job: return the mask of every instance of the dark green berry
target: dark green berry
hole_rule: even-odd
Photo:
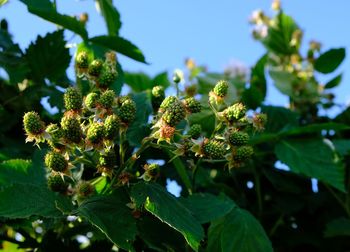
[[[67,182],[63,180],[62,176],[58,173],[52,173],[54,174],[50,174],[47,181],[49,189],[55,192],[65,193],[66,192],[68,187],[68,183]]]
[[[106,88],[110,86],[116,79],[118,75],[116,71],[109,66],[104,66],[99,77],[98,81],[99,87]]]
[[[88,52],[83,51],[79,53],[76,57],[76,66],[79,68],[83,69],[87,69],[89,65],[89,57],[87,53]]]
[[[204,142],[203,148],[204,154],[208,157],[214,159],[221,159],[225,157],[226,151],[225,145],[223,142],[213,139],[211,139]]]
[[[69,142],[78,143],[81,141],[82,135],[82,131],[78,119],[72,116],[64,116],[61,120],[61,127],[63,131],[64,138]]]
[[[85,104],[87,108],[91,109],[96,108],[97,105],[99,100],[99,95],[97,93],[91,92],[93,93],[90,93],[86,96],[85,100]]]
[[[114,115],[109,115],[106,119],[104,123],[104,135],[106,139],[110,139],[111,140],[115,138],[118,134],[119,129],[120,125],[120,118],[116,115],[112,114]]]
[[[152,94],[151,98],[152,106],[155,111],[158,110],[158,109],[160,105],[164,99],[165,98],[165,94],[164,87],[162,86],[156,86],[152,88],[152,90],[151,94]]]
[[[218,82],[217,83],[214,88],[213,90],[214,94],[220,97],[223,97],[227,95],[228,89],[229,86],[227,81],[223,80],[222,80]]]
[[[103,138],[105,131],[104,131],[105,129],[103,124],[98,122],[96,122],[91,124],[87,131],[86,137],[90,142],[95,144],[100,143],[103,139]]]
[[[239,146],[247,144],[249,140],[249,135],[245,132],[238,131],[234,131],[230,133],[229,138],[229,143],[234,146]]]
[[[99,59],[94,59],[96,60],[93,60],[90,64],[88,68],[88,72],[91,76],[98,77],[100,74],[102,70],[103,66],[103,61]]]
[[[41,120],[40,116],[35,112],[31,111],[33,112],[28,112],[24,115],[23,120],[24,127],[25,131],[27,134],[36,135],[41,134],[44,130],[44,124]]]
[[[68,163],[67,161],[62,154],[55,152],[50,152],[45,155],[45,165],[50,169],[57,172],[64,172],[68,167]]]
[[[101,94],[99,101],[99,104],[106,109],[108,109],[112,108],[114,102],[115,96],[115,94],[113,90],[107,90]]]
[[[82,106],[82,96],[79,90],[75,88],[71,87],[68,87],[64,95],[64,105],[67,111],[70,110],[80,110]]]
[[[188,134],[191,138],[196,139],[200,137],[202,129],[201,125],[197,124],[195,124],[191,126],[189,132],[188,130]]]
[[[114,168],[116,165],[117,160],[116,155],[113,149],[107,149],[109,150],[105,150],[104,154],[101,154],[99,160],[99,164],[100,166],[105,168],[110,169]]]
[[[199,113],[201,111],[202,107],[199,101],[198,101],[193,97],[189,97],[190,98],[186,98],[184,101],[185,106],[188,112],[189,111],[191,113]]]
[[[223,114],[226,120],[231,123],[240,119],[245,116],[246,111],[246,107],[241,103],[237,103],[227,108],[223,111]]]
[[[174,126],[184,119],[186,115],[186,111],[182,103],[177,100],[177,101],[173,103],[167,108],[165,112],[162,116],[162,120],[171,126]]]
[[[247,160],[253,155],[254,151],[252,147],[250,146],[241,146],[236,149],[234,156],[234,160],[239,162],[243,162]]]
[[[163,111],[164,111],[168,108],[174,103],[178,102],[178,98],[174,96],[169,96],[165,98],[160,105],[160,109]]]
[[[136,103],[132,100],[129,98],[122,103],[119,109],[119,114],[118,114],[122,122],[127,123],[127,124],[132,122],[135,118],[136,110]]]

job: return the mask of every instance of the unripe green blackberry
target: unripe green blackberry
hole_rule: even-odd
[[[106,91],[102,93],[99,100],[99,104],[103,107],[107,109],[113,108],[112,107],[114,102],[115,96],[115,94],[113,90],[106,90]]]
[[[199,138],[201,134],[202,128],[200,124],[194,124],[194,126],[193,124],[188,132],[188,134],[191,138],[195,139]]]
[[[109,66],[104,66],[101,72],[99,77],[98,82],[99,87],[106,88],[110,86],[116,79],[118,75],[116,71],[114,70]]]
[[[119,113],[118,114],[122,122],[126,123],[130,123],[131,122],[135,119],[136,109],[136,104],[133,100],[129,99],[126,99],[121,105],[119,109]]]
[[[64,172],[68,167],[68,163],[67,161],[62,154],[56,152],[52,152],[52,151],[45,155],[45,165],[50,169],[57,172]]]
[[[64,105],[67,111],[70,110],[80,110],[82,106],[82,96],[79,90],[73,87],[68,87],[64,95]]]
[[[94,59],[96,60],[93,60],[90,64],[88,68],[88,72],[91,76],[98,77],[100,74],[102,70],[103,66],[103,61],[99,59]]]
[[[204,142],[203,149],[205,155],[213,159],[223,159],[226,153],[226,149],[224,143],[220,141],[213,139],[211,139]]]
[[[241,146],[236,149],[234,156],[234,160],[239,162],[243,162],[247,160],[253,155],[254,151],[252,147],[250,146]]]
[[[199,101],[198,101],[193,97],[189,97],[190,98],[186,98],[184,101],[185,106],[188,112],[189,111],[191,113],[199,113],[201,111],[202,107]]]
[[[158,110],[158,109],[165,97],[165,93],[164,88],[163,86],[156,86],[152,88],[151,97],[152,106],[155,111]]]
[[[117,160],[115,152],[113,149],[107,149],[109,150],[105,150],[104,154],[101,154],[99,160],[99,164],[100,166],[105,168],[110,169],[114,168],[116,165]]]
[[[47,126],[46,131],[51,137],[51,138],[52,139],[48,140],[48,144],[53,148],[55,148],[59,149],[63,147],[63,145],[59,143],[60,139],[64,136],[63,131],[57,124],[49,124],[51,125]]]
[[[177,101],[173,103],[166,109],[166,110],[164,114],[162,116],[162,120],[171,126],[174,126],[184,119],[186,115],[186,111],[185,108],[181,102]]]
[[[113,114],[114,115],[110,115],[105,119],[104,126],[104,137],[111,140],[115,138],[118,134],[119,129],[120,125],[120,119],[117,115]]]
[[[92,92],[88,94],[85,99],[85,104],[87,108],[91,109],[96,108],[97,104],[99,100],[99,95],[96,93]]]
[[[223,111],[223,114],[226,120],[231,123],[240,119],[245,116],[246,111],[246,107],[241,103],[237,103],[227,108]]]
[[[218,82],[217,83],[214,88],[213,90],[214,94],[220,97],[223,97],[227,95],[228,89],[229,86],[227,81],[223,80],[222,80]]]
[[[160,110],[164,111],[172,105],[173,103],[178,102],[178,98],[174,96],[169,96],[165,98],[160,105]]]
[[[49,189],[55,192],[65,193],[66,192],[68,187],[68,183],[67,182],[63,180],[62,176],[58,173],[53,173],[52,175],[51,173],[47,180],[48,186]]]
[[[249,135],[245,132],[238,131],[234,131],[232,132],[231,132],[228,139],[230,144],[234,146],[239,146],[247,144],[249,140]]]
[[[78,143],[81,141],[82,137],[82,131],[78,119],[72,116],[68,115],[65,115],[61,120],[61,127],[63,131],[64,138],[69,142]]]
[[[44,130],[44,124],[41,120],[40,116],[35,112],[31,111],[33,112],[28,112],[24,114],[23,120],[24,128],[26,133],[32,135],[36,135],[41,134]]]
[[[77,193],[79,198],[84,198],[89,196],[95,192],[95,190],[94,186],[90,183],[86,181],[81,181],[78,186],[77,189]]]
[[[95,144],[100,143],[103,139],[103,138],[105,131],[104,131],[105,129],[103,124],[98,122],[95,122],[91,124],[87,131],[86,137],[90,142]]]
[[[88,52],[83,51],[79,53],[76,57],[76,66],[79,68],[83,69],[87,69],[89,65],[89,57],[87,53]]]

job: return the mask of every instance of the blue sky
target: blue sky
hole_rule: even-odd
[[[119,58],[125,70],[142,71],[152,74],[183,67],[184,59],[188,57],[194,58],[198,64],[206,64],[210,71],[222,71],[229,62],[238,61],[250,67],[264,52],[263,47],[251,38],[251,28],[248,22],[248,18],[254,9],[262,9],[268,13],[272,13],[269,0],[249,0],[245,1],[225,0],[212,1],[206,0],[149,0],[145,1],[127,0],[114,1],[121,14],[123,24],[121,35],[130,40],[142,49],[150,65],[144,65],[123,57]],[[304,39],[305,44],[312,39],[320,40],[324,50],[334,47],[345,47],[350,55],[350,33],[348,26],[350,19],[348,12],[350,5],[350,1],[340,0],[327,1],[311,0],[284,0],[282,4],[286,13],[294,17],[297,22],[305,32]],[[44,35],[48,32],[56,29],[55,25],[48,23],[33,15],[28,14],[24,5],[18,1],[10,0],[8,4],[0,8],[0,18],[7,18],[15,40],[24,48],[39,35]],[[96,12],[94,2],[90,0],[80,1],[68,1],[58,0],[58,10],[66,14],[75,15],[85,12],[89,13],[90,19],[88,26],[89,36],[107,33],[102,19]],[[341,86],[335,89],[338,102],[344,103],[350,100],[349,76],[346,70],[350,68],[350,61],[348,56],[337,72],[346,71]],[[283,97],[270,85],[268,92],[267,102],[271,104],[286,105],[287,99]],[[325,81],[331,79],[331,75],[320,78]]]

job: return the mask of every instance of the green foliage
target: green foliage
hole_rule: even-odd
[[[319,56],[319,57],[315,62],[315,70],[325,74],[330,73],[337,69],[338,67],[343,61],[345,57],[345,50],[344,48],[340,48],[338,49],[332,49],[327,51]]]

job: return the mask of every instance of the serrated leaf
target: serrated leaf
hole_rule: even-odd
[[[189,210],[185,207],[172,195],[166,191],[159,185],[155,183],[137,183],[132,189],[131,195],[137,205],[144,205],[145,209],[167,224],[181,233],[192,248],[197,251],[199,246],[200,241],[204,238],[204,232],[202,227]]]
[[[314,68],[319,72],[324,73],[330,73],[337,69],[338,67],[343,61],[345,57],[346,53],[344,48],[338,48],[336,49],[331,49],[320,55],[316,60],[314,64]]]
[[[69,198],[55,193],[51,191],[44,185],[36,185],[32,184],[16,183],[16,184],[0,189],[0,216],[8,218],[26,218],[32,216],[50,217],[51,218],[63,217],[63,212],[70,212],[73,208],[72,204]]]
[[[99,45],[108,48],[126,56],[130,58],[143,63],[147,63],[144,56],[139,48],[137,47],[129,41],[123,38],[115,36],[98,36],[90,39],[91,42],[97,45]]]
[[[293,172],[305,175],[311,178],[316,178],[323,182],[327,183],[340,190],[345,192],[344,179],[345,172],[342,164],[336,159],[333,151],[330,146],[320,139],[304,139],[300,140],[284,140],[278,143],[275,147],[275,151],[277,158],[287,165]]]
[[[337,86],[341,83],[342,79],[342,74],[339,74],[339,75],[333,78],[333,79],[326,83],[324,87],[325,89],[329,89],[333,88]]]
[[[208,232],[208,242],[207,251],[209,252],[214,251],[221,252],[234,252],[238,251],[243,252],[266,252],[273,251],[271,243],[260,223],[246,210],[236,208],[224,217],[211,223]]]
[[[223,194],[216,196],[211,194],[205,193],[197,193],[193,194],[186,198],[180,198],[180,202],[187,208],[188,208],[200,223],[206,223],[221,217],[225,215],[229,212],[236,207],[235,203],[229,198]]]
[[[127,202],[123,199],[126,193],[120,190],[115,192],[111,195],[94,197],[83,202],[81,206],[77,210],[79,214],[85,218],[100,230],[114,243],[119,247],[128,250],[132,249],[132,243],[135,239],[137,231],[136,228],[136,222],[131,213],[131,209],[126,206]]]
[[[84,40],[87,39],[88,35],[83,23],[77,20],[76,18],[58,13],[53,6],[50,0],[19,0],[27,6],[29,12],[38,16],[50,22],[54,23],[74,32],[75,33],[81,36]]]
[[[345,236],[350,236],[350,219],[346,218],[342,217],[344,218],[340,218],[330,221],[332,222],[327,223],[326,229],[324,233],[325,238],[326,237]]]
[[[69,49],[65,47],[66,43],[63,34],[63,30],[62,30],[46,34],[45,37],[38,36],[35,42],[30,44],[26,51],[25,57],[27,58],[28,63],[31,70],[32,78],[38,81],[42,81],[46,78],[52,81],[56,80],[66,73],[65,72],[69,65],[71,58],[69,54]]]
[[[110,0],[97,0],[98,3],[101,11],[101,13],[104,17],[108,32],[109,35],[118,35],[122,24],[120,20],[120,15],[118,11],[113,5],[112,1]]]

